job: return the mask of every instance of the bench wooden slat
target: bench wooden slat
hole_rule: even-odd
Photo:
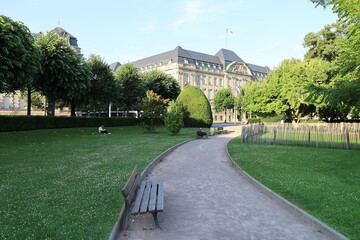
[[[163,185],[163,181],[159,180],[158,183],[158,190],[157,203],[156,208],[157,212],[163,212],[164,206],[164,202]]]
[[[155,212],[156,208],[156,201],[158,193],[158,181],[152,181],[151,187],[150,198],[148,211],[151,212]]]
[[[139,172],[136,176],[135,180],[132,187],[130,191],[126,197],[125,200],[128,205],[130,205],[133,200],[134,197],[139,184],[140,184],[141,178],[140,174]]]
[[[137,197],[135,201],[134,205],[132,209],[131,214],[134,215],[138,214],[140,209],[142,197],[145,189],[146,182],[144,181],[143,181],[137,194]]]
[[[136,176],[138,173],[138,168],[136,165],[132,172],[130,176],[124,186],[121,191],[123,195],[123,196],[127,197],[127,196],[131,190],[133,186],[134,182],[136,178]]]
[[[146,181],[145,191],[143,195],[143,199],[142,200],[140,210],[140,214],[145,214],[147,213],[149,200],[151,187],[151,181]]]

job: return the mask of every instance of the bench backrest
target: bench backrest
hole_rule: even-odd
[[[125,199],[125,203],[128,205],[130,205],[135,195],[137,189],[141,181],[141,173],[138,172],[138,168],[136,165],[131,174],[121,191]]]
[[[217,128],[219,131],[223,130],[223,127],[219,127]]]

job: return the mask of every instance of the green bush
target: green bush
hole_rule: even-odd
[[[278,116],[263,118],[261,118],[261,122],[269,123],[273,123],[280,122],[280,121],[285,119],[286,118],[282,115],[276,115]]]
[[[259,118],[249,118],[247,119],[248,123],[252,124],[257,123],[261,123],[261,119]]]
[[[166,127],[173,135],[177,135],[178,133],[184,125],[184,120],[183,122],[184,116],[184,111],[182,106],[173,101],[172,102],[171,101],[167,110],[167,115],[165,116],[165,120],[164,122]]]
[[[83,127],[97,127],[101,125],[110,126],[136,126],[139,122],[137,118],[117,118],[95,117],[63,117],[41,116],[0,116],[0,132],[9,131],[20,131],[42,129],[64,128]]]
[[[180,93],[176,101],[178,103],[182,105],[185,109],[184,124],[185,127],[199,127],[208,128],[212,125],[213,121],[212,113],[210,104],[203,92],[198,88],[194,86],[189,86]]]

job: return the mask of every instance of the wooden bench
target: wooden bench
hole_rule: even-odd
[[[228,131],[223,129],[225,128],[221,127],[218,127],[217,129],[219,133],[220,134],[224,134],[222,133],[226,134],[227,132]]]
[[[123,226],[123,229],[126,229],[127,217],[130,212],[133,215],[151,213],[155,222],[155,226],[161,229],[157,217],[157,212],[163,212],[164,207],[164,203],[163,184],[162,180],[149,180],[141,181],[141,173],[138,172],[138,168],[136,165],[130,176],[121,191],[125,199],[125,214],[126,214]],[[135,203],[132,205],[133,201]]]
[[[196,131],[198,137],[201,138],[204,136],[206,136],[206,138],[208,138],[208,134],[206,132],[202,131],[198,130],[200,131]]]

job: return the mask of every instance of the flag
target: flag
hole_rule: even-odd
[[[235,32],[231,31],[233,30],[227,29],[227,33],[229,33],[233,34]]]

